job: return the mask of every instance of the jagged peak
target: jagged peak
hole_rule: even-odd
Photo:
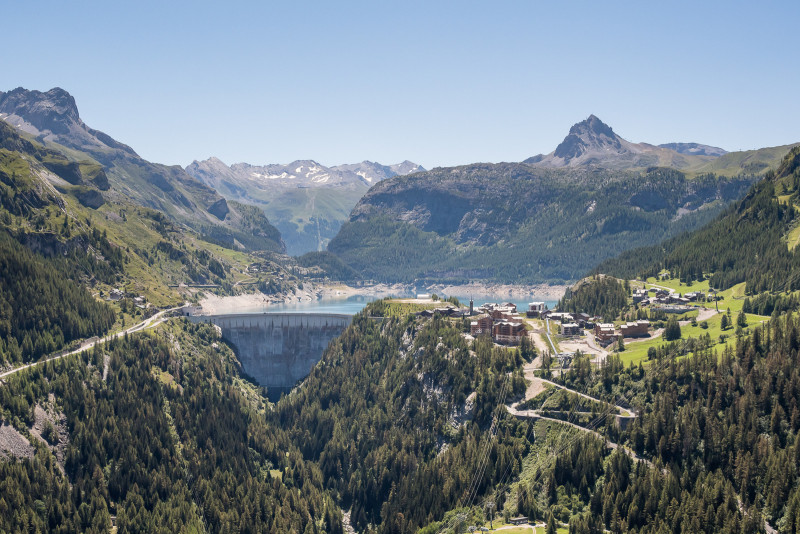
[[[45,92],[18,87],[6,93],[0,93],[0,112],[24,117],[27,121],[40,131],[49,130],[57,134],[67,133],[71,124],[82,124],[75,99],[70,93],[59,87],[55,87]]]
[[[570,134],[574,133],[579,134],[583,132],[592,132],[596,134],[611,137],[617,137],[612,128],[605,123],[594,114],[590,114],[588,118],[572,126],[570,130]]]
[[[606,150],[610,148],[617,150],[621,149],[621,138],[613,132],[612,128],[592,114],[585,120],[575,124],[571,127],[569,133],[555,151],[553,156],[569,161],[591,151],[598,150]]]

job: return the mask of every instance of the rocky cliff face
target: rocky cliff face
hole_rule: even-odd
[[[82,168],[87,161],[100,167],[90,179],[109,198],[122,195],[144,206],[156,209],[183,223],[205,233],[206,225],[218,225],[226,228],[226,235],[244,231],[245,218],[220,195],[215,190],[194,178],[178,166],[168,166],[150,162],[140,157],[133,149],[104,133],[89,127],[81,119],[75,99],[65,90],[57,87],[45,92],[19,88],[4,93],[0,92],[0,118],[17,130],[32,135],[49,150],[62,153],[60,159],[71,159],[52,170],[75,185],[90,180],[75,173],[70,174],[70,165],[77,168],[76,158],[80,160]],[[283,250],[281,244],[263,241],[264,250]],[[101,198],[94,194],[83,198],[90,205],[97,205]],[[78,152],[82,157],[74,152],[64,151],[63,146]],[[52,157],[42,163],[48,166]]]
[[[37,91],[29,91],[22,88],[15,89],[6,93],[0,93],[0,112],[12,120],[16,118],[27,123],[29,130],[36,134],[48,131],[56,135],[66,135],[77,126],[83,126],[74,98],[61,88],[56,87],[44,93]]]

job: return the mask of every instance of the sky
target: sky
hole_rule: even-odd
[[[215,155],[227,163],[283,163],[310,158],[328,166],[370,160],[388,164],[408,159],[428,168],[482,162],[515,161],[554,150],[573,124],[595,114],[630,142],[702,142],[732,151],[800,142],[800,71],[798,67],[800,2],[639,2],[433,1],[155,2],[35,1],[2,1],[4,50],[0,57],[0,92],[20,87],[45,91],[59,85],[75,97],[83,122],[127,144],[152,162],[183,165]]]

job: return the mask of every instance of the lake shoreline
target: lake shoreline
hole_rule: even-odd
[[[292,293],[270,295],[259,293],[251,293],[232,296],[219,296],[212,294],[207,294],[200,300],[201,314],[208,315],[216,315],[242,313],[242,310],[261,308],[268,312],[270,307],[283,308],[287,305],[307,303],[324,300],[328,301],[360,297],[384,298],[393,296],[402,297],[416,296],[416,292],[413,286],[402,284],[378,284],[362,287],[355,287],[344,284],[326,285],[304,282],[302,288],[296,288]],[[563,294],[567,286],[555,286],[540,284],[528,286],[520,285],[481,283],[461,284],[463,285],[446,285],[440,284],[431,286],[425,291],[443,296],[459,296],[463,298],[473,295],[480,298],[490,295],[499,300],[536,299],[549,301],[558,300]]]

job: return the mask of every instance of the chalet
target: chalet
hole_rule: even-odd
[[[667,290],[663,289],[657,289],[654,295],[658,298],[664,298],[669,296],[671,292]]]
[[[528,304],[528,309],[526,313],[527,317],[531,318],[535,317],[539,317],[541,313],[545,311],[546,309],[544,302],[532,302]]]
[[[615,331],[614,323],[595,323],[595,338],[602,343],[607,342],[612,342],[617,339],[617,335]]]
[[[493,321],[491,316],[481,316],[477,320],[471,321],[470,328],[470,334],[475,337],[482,335],[491,335],[493,325]]]
[[[547,317],[551,320],[561,322],[562,324],[574,321],[574,317],[570,313],[562,312],[553,312]]]
[[[114,288],[110,290],[109,295],[109,300],[113,301],[117,301],[122,299],[123,297],[124,299],[124,293],[121,289]]]
[[[511,302],[507,302],[502,304],[502,307],[506,308],[510,308],[515,314],[517,311],[517,305]]]
[[[573,336],[581,334],[581,330],[580,326],[576,323],[566,323],[561,325],[561,331],[562,335],[567,336]]]
[[[494,341],[501,344],[518,345],[525,334],[526,336],[526,331],[522,323],[507,321],[499,321],[492,326],[492,336]]]
[[[690,292],[685,294],[684,296],[691,301],[698,301],[703,300],[705,299],[705,295],[703,292],[699,291],[694,291],[696,292]]]
[[[500,305],[496,303],[484,303],[477,309],[480,311],[485,313],[491,311],[495,309],[500,308]]]
[[[647,320],[640,320],[633,322],[629,322],[619,328],[623,337],[644,337],[648,335],[648,331],[650,327],[650,322]]]
[[[643,289],[638,289],[633,292],[632,296],[633,304],[637,304],[642,302],[648,298],[648,294],[647,290]]]
[[[510,518],[508,522],[512,525],[520,525],[529,523],[529,518],[524,516],[516,516],[518,517]]]
[[[582,313],[575,314],[574,318],[575,322],[579,324],[582,328],[593,327],[593,322],[592,317],[588,314],[581,312]]]

